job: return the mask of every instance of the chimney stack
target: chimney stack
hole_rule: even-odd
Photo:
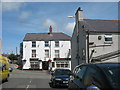
[[[52,26],[50,26],[49,31],[50,34],[52,34]]]
[[[80,6],[76,12],[75,17],[76,18],[76,22],[81,21],[83,21],[83,10],[81,10]]]

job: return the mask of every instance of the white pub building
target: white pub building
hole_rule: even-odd
[[[50,69],[54,70],[56,68],[64,68],[71,69],[71,54],[70,56],[71,52],[71,37],[63,33],[52,32],[52,28],[50,25],[49,32],[50,33],[27,33],[24,38],[23,43],[23,56],[22,60],[23,64],[23,69],[37,69],[46,70]]]

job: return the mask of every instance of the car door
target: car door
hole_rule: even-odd
[[[72,82],[71,87],[74,88],[85,88],[84,84],[82,83],[83,77],[87,68],[87,66],[81,66],[77,68],[77,70],[74,75],[74,79],[70,81]]]
[[[2,79],[4,79],[5,80],[8,76],[8,71],[5,63],[3,63],[2,70]]]
[[[99,88],[105,87],[103,86],[107,84],[105,84],[106,82],[106,80],[104,76],[103,74],[102,76],[102,72],[98,69],[94,67],[88,67],[85,74],[83,78],[83,84],[87,86],[88,87],[94,85],[98,87]]]
[[[0,63],[0,80],[1,82],[3,77],[2,76],[2,63]]]

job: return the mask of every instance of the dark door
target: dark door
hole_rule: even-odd
[[[43,61],[42,64],[43,70],[48,70],[49,64],[49,62],[47,61]]]

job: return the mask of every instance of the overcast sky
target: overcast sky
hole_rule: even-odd
[[[66,17],[71,15],[74,16],[75,13],[78,8],[81,7],[84,12],[84,18],[95,19],[118,19],[118,3],[116,2],[75,2],[15,2],[2,2],[2,39],[3,43],[2,50],[3,48],[3,53],[10,53],[13,51],[15,54],[15,50],[17,46],[19,49],[19,45],[22,41],[26,33],[41,33],[45,32],[45,33],[49,31],[49,27],[51,24],[53,28],[53,32],[63,32],[71,36],[72,34],[75,23],[75,19],[73,18],[72,19]]]

